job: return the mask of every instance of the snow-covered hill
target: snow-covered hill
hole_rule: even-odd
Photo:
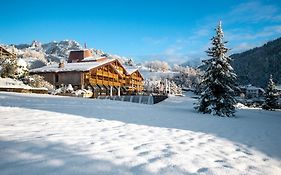
[[[188,95],[183,97],[172,97],[161,103],[154,105],[135,104],[126,102],[53,96],[45,95],[6,93],[0,92],[0,174],[43,174],[61,174],[118,174],[122,175],[141,174],[220,174],[234,175],[239,174],[281,174],[281,119],[280,111],[265,111],[258,109],[238,109],[237,118],[221,118],[206,114],[206,115],[196,113],[192,104],[196,101]]]
[[[30,69],[45,66],[43,65],[51,64],[54,62],[58,62],[61,60],[67,60],[69,55],[70,50],[77,50],[82,49],[82,47],[77,41],[73,40],[64,40],[62,41],[54,41],[47,43],[42,43],[38,41],[34,41],[30,44],[8,45],[4,45],[5,49],[6,48],[11,52],[17,54],[18,57],[21,58],[25,59],[28,63]],[[125,57],[124,57],[103,52],[104,51],[92,48],[91,49],[94,56],[95,57],[101,57],[102,55],[106,55],[120,60],[122,62],[129,60]]]

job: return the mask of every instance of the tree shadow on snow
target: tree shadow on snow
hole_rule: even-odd
[[[25,141],[23,142],[14,141],[0,140],[0,150],[1,154],[0,159],[0,168],[1,174],[11,174],[15,175],[30,174],[38,174],[43,175],[52,174],[54,175],[59,174],[63,174],[67,175],[76,174],[90,175],[94,174],[103,175],[110,175],[114,174],[118,175],[131,174],[152,174],[149,172],[145,171],[145,169],[134,169],[134,171],[125,165],[117,165],[109,161],[95,158],[92,158],[96,155],[83,155],[83,150],[76,149],[74,144],[71,146],[60,143],[42,141],[42,140]]]
[[[236,118],[226,118],[214,116],[207,114],[203,115],[196,112],[193,108],[193,103],[196,102],[185,97],[180,100],[175,101],[171,100],[165,101],[159,104],[153,105],[136,104],[134,103],[104,100],[73,98],[68,97],[68,98],[61,97],[57,98],[44,96],[45,97],[34,97],[27,95],[21,95],[6,93],[0,93],[1,98],[0,105],[50,111],[81,116],[89,118],[94,118],[119,121],[127,123],[159,127],[189,130],[196,132],[201,132],[214,135],[223,138],[227,139],[236,143],[245,145],[252,148],[253,147],[262,152],[272,157],[276,157],[281,159],[281,144],[279,132],[281,134],[281,118],[280,112],[268,112],[256,110],[238,110]]]

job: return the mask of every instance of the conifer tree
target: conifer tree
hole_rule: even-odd
[[[200,112],[205,113],[209,113],[220,116],[225,117],[225,116],[229,117],[234,116],[235,110],[236,99],[234,97],[234,90],[237,88],[235,83],[236,81],[236,75],[233,70],[230,64],[231,58],[227,54],[229,49],[225,47],[226,42],[224,40],[224,36],[221,23],[220,21],[219,24],[215,30],[217,34],[211,39],[212,43],[212,47],[211,47],[206,51],[210,59],[204,60],[203,62],[206,68],[206,70],[202,78],[201,86],[203,89],[201,96],[197,105],[195,108]]]
[[[5,78],[7,77],[11,78],[15,78],[15,74],[17,66],[16,63],[16,59],[4,57],[1,57],[0,60],[0,76]]]
[[[262,108],[266,110],[274,110],[277,106],[277,104],[278,96],[276,92],[275,83],[273,81],[272,76],[271,74],[269,80],[266,90],[265,98],[265,102],[262,107]]]

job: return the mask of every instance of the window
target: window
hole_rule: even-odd
[[[59,78],[58,74],[55,74],[55,81],[56,83],[59,82]]]

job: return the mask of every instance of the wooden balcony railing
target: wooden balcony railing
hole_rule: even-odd
[[[121,86],[121,83],[113,81],[104,80],[94,79],[90,79],[90,81],[89,81],[92,86],[98,85],[113,86]]]

